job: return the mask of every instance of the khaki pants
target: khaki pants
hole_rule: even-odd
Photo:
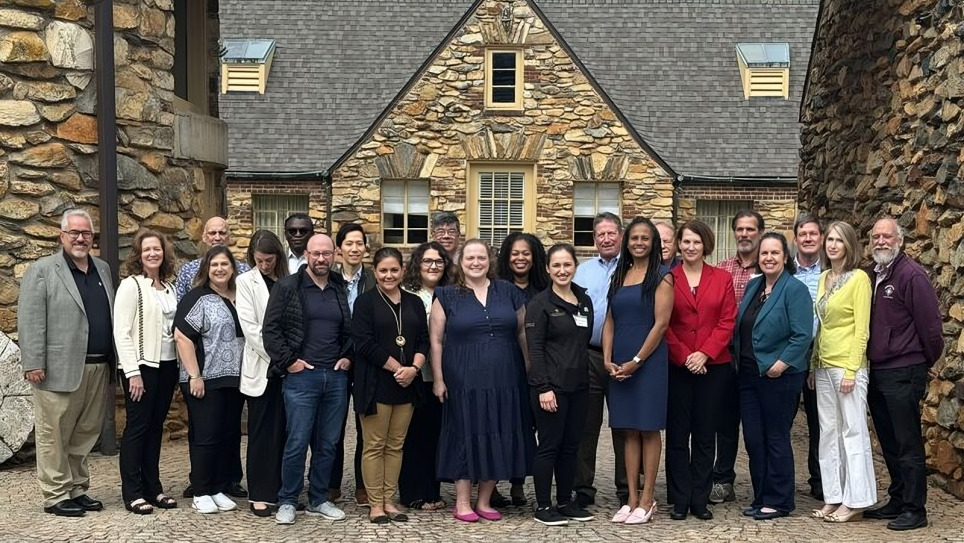
[[[383,507],[385,503],[390,503],[395,499],[402,460],[402,451],[408,429],[414,410],[413,404],[389,405],[378,403],[376,414],[361,417],[364,445],[362,460],[363,477],[370,504],[374,507]]]
[[[48,507],[66,499],[75,498],[86,493],[89,486],[89,470],[87,458],[100,433],[104,416],[104,394],[109,368],[109,364],[86,364],[80,385],[74,392],[53,392],[34,389],[36,458],[37,476],[42,493],[44,507]]]

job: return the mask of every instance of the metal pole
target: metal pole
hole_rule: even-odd
[[[97,87],[98,163],[100,236],[100,257],[108,263],[115,288],[118,283],[119,260],[118,239],[118,195],[116,177],[117,168],[116,145],[116,119],[113,32],[112,0],[101,0],[96,4],[95,19],[95,79]],[[106,411],[100,438],[100,452],[105,455],[117,455],[117,439],[115,413],[116,397],[116,381],[111,377],[105,391]]]

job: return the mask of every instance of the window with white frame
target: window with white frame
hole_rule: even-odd
[[[253,223],[254,230],[267,229],[278,235],[280,239],[284,240],[284,223],[288,216],[294,213],[307,213],[309,206],[309,195],[279,195],[253,194],[252,199]]]
[[[705,222],[713,230],[715,238],[715,252],[707,257],[707,262],[713,264],[734,256],[737,248],[731,225],[732,220],[736,213],[745,209],[752,209],[752,202],[736,200],[697,200],[696,207],[697,214],[696,219]]]
[[[574,197],[573,204],[573,244],[578,247],[592,247],[594,243],[593,223],[596,215],[602,212],[610,212],[621,217],[620,204],[621,198],[620,183],[575,182],[573,186]]]
[[[383,241],[387,245],[411,245],[423,243],[429,240],[429,182],[425,180],[388,180],[381,183]]]

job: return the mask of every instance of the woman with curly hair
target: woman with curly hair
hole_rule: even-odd
[[[442,405],[432,394],[433,376],[430,363],[421,368],[421,380],[414,383],[420,392],[403,449],[403,460],[399,483],[401,503],[412,509],[439,510],[446,506],[440,495],[440,483],[435,477],[437,448],[441,429]],[[418,296],[424,304],[427,319],[430,313],[435,289],[449,283],[447,272],[452,263],[448,253],[439,242],[426,242],[415,248],[407,264],[402,282],[403,289]]]
[[[535,294],[545,290],[550,284],[547,268],[546,250],[540,240],[531,234],[515,232],[508,235],[499,248],[497,273],[499,278],[509,282],[523,290],[527,302]]]

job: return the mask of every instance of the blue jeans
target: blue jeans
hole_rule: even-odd
[[[799,398],[805,377],[805,372],[786,373],[775,379],[742,371],[740,375],[740,402],[744,441],[749,460],[749,468],[754,495],[752,507],[770,507],[780,511],[791,512],[795,509],[794,491],[795,479],[794,461],[791,440],[791,430],[798,407]]]
[[[308,478],[309,482],[308,498],[311,505],[318,505],[328,501],[328,484],[343,421],[348,407],[348,376],[346,371],[335,371],[332,367],[316,364],[315,369],[289,374],[283,380],[283,391],[287,423],[287,434],[282,463],[282,484],[277,503],[296,505],[304,484],[304,468],[309,444],[312,450],[312,455]]]

